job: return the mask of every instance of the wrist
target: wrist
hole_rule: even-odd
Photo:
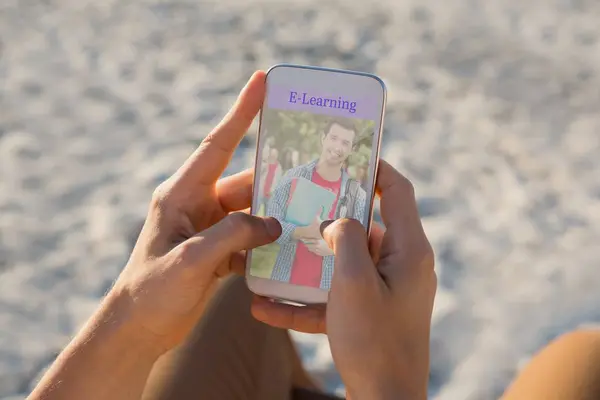
[[[304,235],[305,228],[303,227],[299,227],[295,228],[292,235],[293,239],[298,240],[305,236]]]
[[[129,310],[119,293],[111,292],[103,300],[98,309],[61,353],[40,381],[28,398],[35,399],[83,398],[92,400],[118,397],[116,393],[122,395],[124,390],[129,391],[132,398],[138,398],[154,364],[161,354],[159,347],[154,344],[153,339],[140,332],[130,318]]]
[[[420,389],[406,385],[402,385],[400,381],[382,382],[372,381],[365,385],[347,386],[346,393],[347,400],[427,400],[427,388]]]
[[[128,293],[115,287],[107,295],[104,299],[99,310],[99,318],[105,322],[110,322],[109,332],[106,334],[111,336],[114,341],[127,345],[131,345],[132,350],[143,354],[144,358],[151,359],[157,359],[168,350],[159,339],[159,337],[147,329],[136,321],[134,309],[134,305]]]

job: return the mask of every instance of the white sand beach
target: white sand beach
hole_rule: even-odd
[[[216,1],[84,0],[5,0],[0,3],[0,400],[24,399],[41,372],[88,317],[127,260],[131,239],[143,218],[154,186],[176,169],[209,130],[222,117],[251,73],[282,61],[367,71],[381,75],[389,90],[382,156],[414,181],[426,231],[436,251],[439,285],[432,330],[431,398],[442,400],[496,399],[528,357],[558,335],[581,326],[600,323],[600,2],[589,0],[449,0],[303,1],[231,0]],[[308,368],[328,381],[328,391],[343,391],[324,336],[295,335]],[[251,166],[256,133],[254,128],[243,142],[226,174]]]

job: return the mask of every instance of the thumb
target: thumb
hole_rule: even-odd
[[[215,271],[223,259],[235,252],[254,248],[271,243],[281,235],[281,224],[275,219],[270,217],[266,218],[259,217],[240,212],[236,212],[227,216],[219,222],[182,243],[174,249],[182,263],[196,267],[200,267],[201,271],[209,276]]]
[[[381,283],[381,279],[377,271],[369,252],[367,233],[364,227],[357,219],[340,219],[335,221],[326,221],[321,224],[321,230],[323,237],[335,254],[335,262],[332,286],[332,292],[343,291],[353,296],[357,294],[367,294],[373,290]]]

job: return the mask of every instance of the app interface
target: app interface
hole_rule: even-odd
[[[262,114],[253,205],[254,215],[275,217],[282,225],[282,233],[276,242],[253,250],[251,255],[250,275],[296,285],[330,290],[334,266],[334,254],[320,234],[320,225],[325,219],[354,218],[367,227],[372,199],[377,140],[383,104],[381,86],[368,90],[359,87],[355,91],[339,82],[337,92],[331,83],[336,77],[325,74],[311,76],[307,74],[304,79],[283,79],[267,81],[267,93]],[[376,80],[369,77],[358,77],[362,79]]]

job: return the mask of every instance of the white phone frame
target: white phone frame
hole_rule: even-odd
[[[329,290],[297,285],[259,277],[251,275],[250,270],[252,253],[249,249],[246,258],[246,281],[250,290],[258,295],[271,298],[277,301],[294,303],[299,305],[322,304],[328,301]],[[288,68],[323,71],[341,74],[358,75],[376,80],[380,84],[382,91],[382,104],[379,123],[374,136],[376,143],[374,156],[376,160],[372,176],[369,214],[367,222],[367,230],[369,234],[372,226],[373,208],[375,193],[375,184],[379,163],[379,158],[387,94],[387,90],[383,81],[376,75],[360,72],[319,67],[288,64],[278,64],[273,66],[268,70],[265,78],[268,90],[269,74],[277,68]],[[254,168],[258,171],[259,163],[258,157],[264,105],[260,112],[259,125]],[[258,185],[259,176],[255,173],[253,185],[253,193],[251,214],[256,213],[256,196],[254,190]]]

